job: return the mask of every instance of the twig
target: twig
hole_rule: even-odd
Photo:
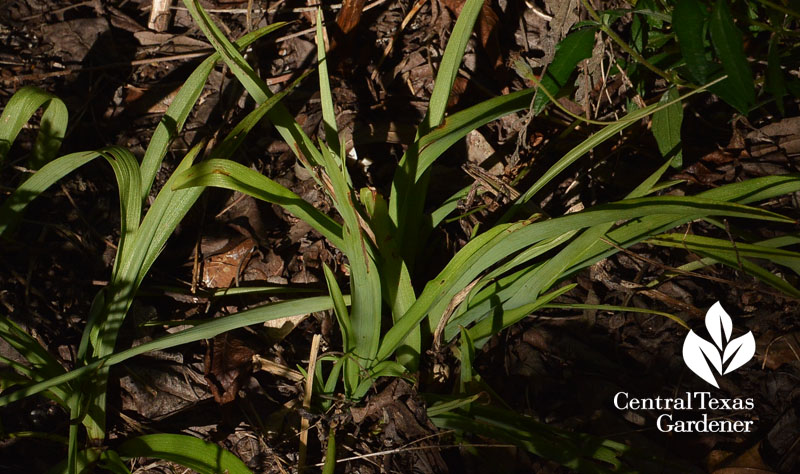
[[[27,16],[20,19],[20,21],[25,21],[40,17],[45,15],[62,13],[67,11],[73,9],[85,6],[89,6],[94,5],[96,0],[89,0],[83,2],[61,8],[56,9],[42,12]]]
[[[665,72],[648,61],[640,54],[632,48],[618,35],[610,27],[604,23],[595,9],[591,5],[589,0],[581,0],[584,6],[587,10],[592,18],[599,24],[600,29],[610,37],[621,48],[643,66],[669,82],[678,85],[689,87],[696,88],[697,86],[685,82],[673,74]]]
[[[309,356],[309,361],[306,379],[306,383],[303,406],[306,411],[310,410],[313,387],[313,383],[321,337],[321,334],[315,334],[312,339],[311,349]],[[298,472],[302,472],[305,465],[307,454],[307,448],[309,425],[309,419],[305,416],[301,417],[300,437],[300,441],[298,457]]]
[[[518,448],[518,446],[511,444],[499,444],[479,443],[473,444],[464,443],[460,444],[440,445],[411,447],[404,447],[361,455],[358,455],[346,458],[337,459],[335,463],[339,463],[357,460],[363,460],[374,457],[405,452],[435,449],[446,449],[467,447],[498,448]],[[322,467],[325,463],[319,463],[314,465],[317,467]]]
[[[152,30],[159,32],[163,32],[168,29],[170,18],[170,8],[173,0],[152,0],[152,5],[148,22],[147,27]]]
[[[399,38],[403,31],[411,20],[426,2],[428,0],[417,0],[416,2],[402,21],[400,26],[394,34],[386,46],[370,78],[374,81],[377,77],[380,67],[391,52],[393,50],[394,44]]]
[[[204,49],[194,52],[161,57],[137,60],[123,63],[114,63],[103,65],[68,69],[43,73],[36,73],[0,79],[0,81],[7,83],[31,80],[40,80],[53,77],[58,77],[90,71],[96,71],[158,63],[192,59],[206,56],[215,52],[213,49]],[[271,78],[266,78],[265,82],[269,85],[281,84],[290,79],[296,73],[292,72]]]

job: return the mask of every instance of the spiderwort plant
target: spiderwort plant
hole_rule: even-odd
[[[445,118],[445,106],[468,39],[482,3],[478,0],[467,0],[457,21],[440,63],[427,114],[397,167],[388,200],[372,189],[353,190],[338,137],[327,70],[321,13],[317,15],[318,56],[323,122],[327,142],[315,147],[291,118],[281,113],[267,115],[329,196],[344,222],[340,232],[332,230],[330,222],[305,210],[296,214],[325,236],[348,257],[353,306],[349,310],[341,304],[333,304],[345,346],[344,377],[345,394],[354,399],[361,398],[377,376],[410,373],[417,369],[421,352],[439,336],[450,342],[459,334],[459,326],[465,326],[477,344],[557,297],[567,289],[555,287],[558,282],[617,250],[600,239],[605,236],[624,247],[691,220],[716,215],[790,222],[779,215],[737,203],[753,201],[748,193],[756,189],[762,196],[785,192],[798,186],[798,177],[767,178],[723,187],[696,197],[646,196],[656,191],[672,157],[622,201],[593,207],[581,212],[541,221],[535,216],[495,226],[474,237],[417,296],[412,283],[414,261],[424,244],[418,229],[438,225],[454,208],[452,200],[433,212],[431,222],[425,223],[423,210],[431,165],[450,147],[470,131],[501,116],[529,107],[535,88],[491,99]],[[194,166],[180,177],[178,186],[216,186],[237,190],[267,201],[285,205],[277,197],[288,193],[268,178],[228,160],[210,160]],[[555,163],[511,207],[505,220],[514,220],[536,193],[592,148],[649,115],[677,107],[685,97],[672,96],[608,124]],[[185,2],[197,23],[257,103],[269,97],[268,89],[195,1]],[[329,270],[325,276],[335,303],[342,293]],[[390,310],[393,324],[387,328],[381,327],[381,308]],[[543,261],[537,257],[560,248],[555,257]],[[332,387],[332,381],[319,379],[319,387]],[[288,212],[299,209],[300,203],[292,202]],[[550,98],[555,90],[542,90]],[[707,85],[689,93],[700,93]]]
[[[560,50],[550,83],[491,99],[446,117],[446,103],[483,0],[466,0],[442,57],[426,116],[398,165],[387,199],[374,189],[354,190],[338,133],[328,75],[322,16],[317,12],[318,72],[326,141],[313,142],[279,101],[286,91],[275,96],[238,51],[267,31],[260,30],[231,44],[196,0],[184,0],[189,12],[217,51],[188,80],[157,129],[140,166],[126,150],[116,147],[64,156],[45,165],[0,207],[0,231],[7,233],[28,202],[69,171],[100,155],[108,160],[119,180],[122,222],[121,241],[110,284],[96,297],[80,347],[77,366],[68,372],[29,336],[6,318],[0,318],[0,334],[27,358],[31,366],[13,365],[30,383],[0,397],[1,406],[42,391],[69,408],[72,418],[68,470],[76,473],[81,461],[98,455],[96,451],[78,451],[79,422],[95,443],[104,437],[105,387],[109,367],[146,352],[205,339],[230,330],[276,318],[333,309],[342,334],[343,350],[326,375],[319,364],[315,387],[328,394],[336,392],[340,379],[345,395],[355,402],[364,397],[378,376],[410,376],[420,368],[420,356],[428,349],[460,340],[462,370],[457,397],[431,404],[431,416],[439,425],[462,429],[490,426],[489,436],[520,441],[527,449],[584,472],[602,472],[591,459],[615,464],[628,451],[617,443],[603,442],[593,452],[580,449],[584,440],[526,420],[511,420],[493,411],[470,407],[477,397],[469,388],[480,380],[471,368],[476,348],[503,329],[549,304],[571,287],[559,285],[581,270],[625,247],[646,241],[656,245],[675,246],[677,236],[663,233],[693,220],[728,216],[775,222],[794,222],[749,204],[800,190],[800,177],[794,175],[767,177],[718,187],[695,196],[659,196],[654,193],[670,185],[660,179],[675,158],[676,135],[668,131],[659,140],[666,158],[661,166],[623,199],[554,218],[530,213],[526,205],[546,186],[591,149],[652,114],[661,114],[659,129],[674,130],[679,108],[686,97],[713,85],[713,79],[683,96],[669,90],[661,102],[633,111],[615,122],[596,124],[602,127],[558,160],[516,199],[499,223],[476,234],[430,281],[415,285],[417,259],[429,233],[455,211],[459,194],[426,210],[430,170],[440,156],[472,130],[505,115],[545,104],[556,95],[595,36],[592,30],[577,30],[570,39],[577,47]],[[213,320],[132,348],[115,351],[117,332],[140,284],[174,227],[206,185],[236,190],[280,206],[306,222],[346,256],[350,295],[344,293],[332,269],[323,268],[330,296],[283,301]],[[215,62],[222,59],[258,105],[210,154],[208,160],[192,165],[201,148],[195,147],[184,159],[142,219],[143,204],[170,140],[181,128]],[[341,224],[281,185],[230,158],[250,130],[263,118],[270,120],[334,205]],[[782,239],[746,244],[688,239],[680,242],[713,262],[735,265],[785,292],[798,292],[784,280],[768,272],[749,258],[765,258],[797,270],[798,253],[780,249],[797,241]],[[119,458],[134,452],[171,452],[151,447],[156,438],[143,441],[139,451],[119,449]],[[59,121],[53,118],[53,137],[59,137]]]
[[[76,473],[80,460],[89,456],[85,452],[79,455],[78,442],[81,426],[85,428],[91,445],[100,445],[105,438],[106,392],[110,358],[124,353],[114,353],[120,329],[138,288],[175,228],[200,195],[204,188],[175,189],[176,177],[189,168],[204,146],[201,142],[187,153],[163,188],[158,193],[146,213],[142,211],[156,174],[171,142],[181,130],[220,55],[215,54],[204,61],[189,77],[157,127],[140,164],[128,150],[113,145],[96,151],[74,153],[53,159],[66,130],[67,114],[63,102],[50,94],[32,87],[23,88],[11,98],[0,119],[0,161],[5,156],[23,125],[40,106],[44,109],[40,132],[31,155],[31,166],[42,168],[23,183],[0,206],[0,235],[8,239],[27,205],[58,180],[95,158],[102,157],[109,163],[115,175],[119,191],[121,224],[119,241],[109,284],[98,293],[92,304],[77,352],[76,365],[68,382],[45,387],[48,396],[67,408],[71,417],[67,469]],[[60,363],[7,317],[0,317],[0,335],[25,357],[31,367],[3,359],[24,379],[41,384],[64,379],[67,373]],[[291,87],[263,104],[234,129],[215,151],[218,156],[229,156],[241,142],[237,134],[248,132],[263,114],[276,104],[290,91]],[[274,24],[245,36],[237,42],[235,48],[242,48],[283,25]],[[2,396],[2,405],[38,390],[35,384]],[[200,339],[214,332],[213,326],[193,336]],[[303,311],[327,303],[327,299],[303,306]]]

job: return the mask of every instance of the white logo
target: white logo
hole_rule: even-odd
[[[715,387],[719,389],[712,366],[720,376],[727,374],[741,367],[753,357],[756,347],[752,331],[730,341],[732,330],[732,320],[718,301],[708,310],[705,319],[705,324],[709,334],[713,340],[713,344],[699,336],[691,330],[684,341],[683,350],[683,357],[686,364],[694,373]]]

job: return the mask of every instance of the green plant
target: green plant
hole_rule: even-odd
[[[661,102],[632,112],[620,120],[608,124],[559,160],[512,205],[503,220],[508,222],[523,213],[524,207],[544,186],[591,149],[647,115],[656,114],[654,126],[667,159],[657,171],[628,194],[625,200],[546,220],[527,214],[521,221],[496,225],[475,236],[417,295],[413,283],[415,261],[431,230],[455,209],[453,198],[427,215],[423,211],[431,166],[448,148],[472,130],[500,116],[527,108],[535,92],[531,89],[492,99],[445,118],[445,106],[465,45],[482,1],[466,1],[441,62],[427,114],[397,168],[388,200],[372,189],[353,190],[337,132],[326,68],[321,29],[318,25],[318,56],[324,127],[328,141],[315,148],[309,138],[284,131],[298,132],[299,127],[285,116],[270,117],[331,200],[343,221],[340,231],[319,215],[298,214],[348,256],[352,307],[348,310],[333,272],[324,269],[346,352],[326,376],[319,370],[317,388],[327,394],[335,391],[336,379],[341,375],[346,396],[359,401],[378,377],[408,374],[418,369],[420,354],[431,345],[452,342],[460,333],[480,346],[485,340],[566,292],[571,286],[558,287],[559,283],[610,254],[692,220],[724,215],[785,222],[792,220],[744,204],[800,189],[798,176],[769,177],[726,186],[691,197],[647,196],[672,184],[658,182],[670,163],[677,159],[682,99],[724,80],[721,76],[681,98],[673,88]],[[178,187],[215,186],[241,191],[263,200],[285,205],[274,197],[286,192],[270,179],[228,160],[207,160],[181,175]],[[239,79],[257,101],[266,100],[265,86],[198,6],[187,0],[191,13]],[[567,39],[568,47],[560,49],[554,62],[562,65],[545,85],[561,86],[581,58],[592,35],[580,30]],[[798,290],[753,263],[746,268],[769,284],[795,295]],[[622,451],[587,452],[574,449],[567,451],[602,460],[622,455]],[[730,247],[718,241],[717,260],[730,264]],[[382,327],[382,310],[385,306],[391,313],[392,326]],[[557,90],[541,89],[550,98]],[[754,252],[767,256],[765,246]],[[474,400],[471,393],[461,400]],[[446,425],[444,414],[437,419]],[[463,363],[462,374],[470,369]]]
[[[766,258],[797,271],[798,253],[779,248],[796,243],[792,238],[750,244],[677,237],[663,232],[700,218],[715,224],[717,216],[792,223],[792,219],[747,205],[800,190],[800,175],[773,176],[727,185],[693,196],[680,197],[655,195],[675,183],[660,181],[670,164],[679,164],[681,103],[694,93],[740,87],[741,59],[730,38],[732,22],[726,17],[724,2],[716,2],[712,40],[728,77],[710,72],[692,84],[679,76],[680,60],[665,69],[661,62],[642,56],[645,46],[624,46],[651,71],[692,90],[681,96],[675,87],[665,92],[661,101],[630,112],[618,121],[598,123],[602,128],[568,152],[521,194],[496,225],[479,232],[428,282],[417,282],[416,263],[430,233],[455,211],[462,192],[424,213],[431,168],[442,154],[472,130],[505,115],[530,108],[539,113],[567,83],[578,62],[590,54],[596,28],[622,42],[609,26],[614,14],[593,12],[594,23],[566,37],[539,89],[533,88],[494,98],[446,117],[446,105],[468,40],[483,1],[467,0],[440,63],[427,114],[397,167],[387,199],[374,189],[354,190],[342,144],[339,140],[324,48],[321,12],[317,14],[318,70],[326,141],[313,142],[279,101],[289,90],[274,96],[238,51],[256,37],[255,33],[232,44],[195,0],[184,0],[188,10],[217,51],[188,81],[157,131],[140,167],[125,150],[113,148],[62,157],[46,165],[2,205],[0,216],[4,231],[28,201],[70,170],[97,156],[104,156],[113,166],[120,185],[122,226],[120,248],[110,286],[96,298],[79,351],[81,365],[67,372],[30,337],[6,319],[1,319],[0,332],[33,366],[13,366],[32,383],[0,397],[0,406],[43,391],[69,407],[73,420],[82,422],[92,438],[103,439],[105,381],[110,367],[142,353],[208,338],[232,329],[291,315],[333,309],[342,332],[343,357],[325,356],[314,374],[316,392],[332,396],[341,384],[349,400],[361,401],[379,376],[413,376],[426,349],[460,342],[461,378],[456,395],[431,401],[431,417],[439,426],[473,430],[518,443],[524,448],[584,472],[607,472],[600,462],[619,467],[633,452],[615,442],[561,432],[527,419],[512,420],[492,408],[478,406],[474,386],[481,383],[471,368],[475,350],[491,337],[572,289],[566,282],[578,272],[623,248],[645,241],[659,246],[684,245],[708,259],[704,263],[720,262],[741,268],[780,290],[796,296],[799,291],[748,258]],[[115,353],[116,334],[137,288],[182,215],[207,185],[236,190],[279,205],[314,228],[347,256],[350,294],[345,296],[333,271],[324,269],[330,296],[285,301],[222,318]],[[549,218],[527,211],[527,204],[551,181],[596,146],[651,115],[664,163],[620,201],[602,204],[571,214]],[[141,222],[141,202],[148,192],[169,140],[179,130],[217,58],[223,61],[259,105],[199,164],[192,165],[201,147],[188,153]],[[230,159],[246,135],[261,118],[268,118],[332,202],[342,223],[326,215],[278,183]],[[90,457],[77,449],[77,422],[70,431],[69,472],[76,472],[81,461]],[[700,53],[680,46],[688,71],[700,64],[688,65]],[[745,110],[754,104],[747,91],[732,104]],[[640,13],[664,22],[664,14]],[[385,312],[392,317],[389,328],[383,324]],[[657,312],[681,324],[676,316]],[[120,458],[132,452],[119,448]],[[726,56],[737,64],[727,67]]]
[[[143,216],[143,206],[170,143],[181,130],[219,56],[215,54],[204,61],[187,80],[158,126],[140,164],[128,150],[120,147],[107,147],[97,151],[74,153],[49,161],[57,152],[67,126],[66,108],[60,100],[36,88],[26,87],[17,92],[7,105],[0,120],[0,159],[4,158],[22,127],[40,106],[44,107],[40,132],[31,157],[32,166],[44,165],[20,186],[0,207],[0,235],[8,237],[28,204],[59,179],[95,158],[102,157],[112,166],[119,187],[121,227],[117,253],[109,284],[98,293],[93,302],[77,353],[77,367],[70,373],[34,339],[5,317],[0,317],[0,335],[30,362],[29,367],[4,359],[21,377],[3,388],[23,384],[26,379],[32,382],[47,382],[73,374],[66,383],[48,387],[46,395],[68,409],[71,418],[67,467],[69,472],[78,472],[86,460],[112,462],[111,452],[90,451],[81,454],[78,449],[79,429],[83,425],[92,444],[99,445],[105,437],[106,389],[109,369],[114,356],[126,358],[125,351],[114,353],[119,330],[141,283],[177,225],[202,192],[202,188],[179,190],[172,189],[177,175],[189,168],[203,147],[202,143],[191,148]],[[165,438],[143,437],[130,441],[117,452],[120,456],[141,451],[143,447],[152,446],[151,455],[175,460],[169,455],[170,435]],[[247,118],[215,149],[219,156],[226,156],[236,150],[241,141],[237,134],[252,127],[255,122],[252,117]],[[174,342],[203,339],[225,331],[231,321],[215,321],[195,333],[180,333],[182,339]],[[299,314],[329,307],[329,298],[295,301],[292,311],[299,308]],[[275,24],[247,35],[238,41],[236,47],[242,48],[283,25]],[[237,315],[240,320],[267,320],[276,316],[258,310]],[[258,117],[280,101],[290,88],[263,104],[253,114]],[[198,464],[185,464],[203,472],[218,472],[220,468],[202,468],[201,448]],[[23,394],[24,390],[6,395],[6,403]],[[243,465],[236,467],[229,459],[222,464],[234,466],[231,471],[241,472]],[[181,443],[203,442],[185,440]]]

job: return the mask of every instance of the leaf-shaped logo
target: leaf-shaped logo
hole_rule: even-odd
[[[705,320],[705,324],[713,343],[704,339],[691,330],[684,341],[683,350],[684,361],[693,372],[707,382],[719,389],[713,369],[720,375],[728,374],[742,366],[752,358],[755,352],[755,341],[752,331],[730,341],[733,327],[732,320],[718,301],[708,310]]]

